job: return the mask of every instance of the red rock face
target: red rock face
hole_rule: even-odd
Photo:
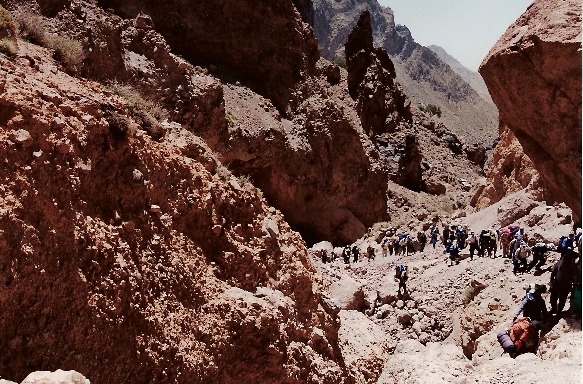
[[[525,153],[532,161],[555,199],[566,202],[573,210],[576,218],[581,217],[581,51],[581,5],[579,1],[541,0],[535,2],[506,32],[492,49],[480,67],[480,71],[500,112],[500,124],[508,126],[523,147]]]
[[[302,238],[290,229],[279,212],[267,206],[256,188],[243,185],[219,164],[201,139],[172,123],[163,142],[152,141],[129,117],[121,99],[96,82],[73,78],[59,70],[49,51],[21,42],[20,56],[11,61],[0,54],[0,151],[6,160],[0,168],[0,349],[0,376],[20,381],[32,370],[54,369],[59,366],[83,372],[93,383],[225,383],[232,382],[291,383],[351,383],[337,343],[339,325],[336,311],[314,288],[315,273]],[[104,105],[126,118],[129,128],[121,136]]]
[[[153,0],[126,1],[110,0],[103,0],[99,2],[105,8],[113,8],[125,17],[133,18],[140,12],[144,12],[151,16],[157,31],[163,35],[176,53],[180,54],[193,63],[211,64],[224,67],[226,75],[234,71],[239,79],[246,78],[254,88],[271,99],[280,111],[286,111],[292,89],[304,76],[315,68],[315,64],[319,57],[317,42],[310,28],[303,22],[292,0],[281,0],[262,2],[247,0],[194,1],[180,0],[165,1]],[[309,14],[309,5],[299,1],[304,13]]]
[[[529,157],[525,155],[520,144],[511,131],[507,128],[502,131],[499,142],[494,150],[492,159],[489,165],[489,169],[487,182],[482,189],[480,189],[475,197],[475,205],[478,210],[483,209],[499,201],[505,197],[522,189],[526,189],[532,197],[539,201],[548,198],[545,194],[539,175]]]

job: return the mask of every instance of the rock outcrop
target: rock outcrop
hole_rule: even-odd
[[[345,46],[345,51],[348,74],[347,82],[349,94],[357,103],[357,111],[361,119],[362,126],[369,135],[379,134],[393,131],[401,121],[411,121],[410,105],[395,79],[396,75],[393,63],[384,49],[380,48],[374,48],[370,16],[370,12],[364,11],[352,32],[348,36]]]
[[[309,18],[309,3],[289,0],[280,0],[261,3],[249,0],[237,1],[229,0],[192,2],[184,0],[161,1],[155,0],[124,1],[112,0],[102,0],[98,2],[105,8],[113,9],[125,18],[133,19],[141,12],[150,15],[157,31],[162,34],[175,53],[180,54],[192,63],[197,64],[214,65],[222,68],[226,78],[235,71],[240,79],[244,79],[258,92],[270,98],[278,109],[284,113],[288,110],[292,91],[302,79],[312,72],[319,57],[317,42],[310,28],[303,23],[294,3],[298,3],[303,11],[304,16]]]
[[[382,7],[377,0],[314,0],[314,30],[320,44],[322,56],[341,64],[345,61],[344,45],[349,34],[357,23],[361,14],[365,11],[370,11],[374,46],[385,49],[391,58],[395,67],[396,79],[414,106],[426,106],[430,104],[439,106],[442,112],[440,120],[466,144],[479,143],[484,146],[490,145],[497,136],[496,108],[492,103],[485,100],[459,75],[431,50],[416,43],[407,27],[395,24],[395,16],[389,7]]]
[[[88,53],[80,69],[81,75],[100,81],[112,79],[135,88],[167,109],[169,117],[202,138],[231,170],[260,188],[270,203],[285,214],[288,222],[310,242],[326,239],[338,242],[351,242],[360,236],[375,222],[388,219],[386,185],[389,177],[382,170],[385,166],[352,112],[354,107],[331,95],[331,87],[341,81],[338,67],[331,85],[328,64],[314,64],[313,49],[317,42],[290,1],[272,5],[275,10],[257,9],[254,5],[235,2],[228,6],[212,2],[195,4],[197,12],[180,14],[171,13],[180,3],[167,7],[148,2],[127,4],[108,2],[108,12],[90,1],[65,1],[50,8],[45,0],[36,7],[48,16],[47,24],[81,42]],[[160,21],[170,16],[182,24],[198,26],[213,22],[213,28],[228,25],[210,39],[200,30],[188,32],[180,28],[174,29]],[[227,21],[209,20],[205,15],[219,10],[223,6],[230,11],[240,11],[245,17],[222,15],[240,20],[232,25]],[[214,63],[206,67],[196,66],[177,56],[177,52],[197,63]],[[310,9],[310,2],[297,2],[303,14]],[[242,36],[242,23],[256,32]],[[213,60],[221,47],[231,52]],[[185,32],[189,37],[188,53],[184,51]],[[276,81],[262,75],[279,72]],[[274,11],[274,18],[266,19],[262,15]],[[124,19],[114,14],[112,10],[132,18]],[[291,41],[294,49],[285,48]],[[303,58],[295,57],[295,49]],[[287,94],[282,100],[280,91]],[[247,71],[256,71],[252,77]]]
[[[288,227],[279,211],[268,206],[258,190],[236,178],[216,159],[206,144],[177,123],[165,122],[166,136],[160,143],[152,139],[129,113],[123,99],[98,83],[69,76],[61,71],[48,50],[21,41],[19,54],[13,61],[0,54],[0,150],[6,160],[0,170],[0,280],[1,284],[0,375],[21,381],[32,370],[63,366],[82,372],[95,384],[117,382],[220,383],[237,381],[275,383],[350,382],[351,375],[343,363],[338,342],[338,311],[323,299],[314,280],[315,273],[302,238]]]
[[[501,127],[508,126],[540,174],[553,199],[566,202],[573,210],[576,217],[581,218],[581,82],[581,3],[574,0],[537,0],[527,10],[505,33],[491,50],[480,67],[480,71],[499,110]]]
[[[545,189],[539,175],[530,159],[524,152],[520,144],[512,132],[509,128],[504,128],[501,133],[500,139],[494,149],[492,157],[489,166],[487,181],[482,188],[478,189],[474,198],[475,203],[473,204],[478,210],[483,209],[518,191],[525,189],[528,191],[531,197],[539,201],[546,200],[551,204],[552,198],[545,193]]]

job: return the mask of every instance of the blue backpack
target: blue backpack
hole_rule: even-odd
[[[562,251],[566,249],[566,241],[568,240],[568,236],[561,236],[561,237],[558,242],[557,251],[561,252]]]

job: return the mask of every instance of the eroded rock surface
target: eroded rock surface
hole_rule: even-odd
[[[0,109],[0,151],[7,160],[0,169],[0,279],[2,283],[0,340],[2,376],[21,381],[34,366],[41,370],[62,365],[84,373],[94,383],[128,382],[224,383],[233,381],[287,383],[319,382],[324,383],[350,382],[351,375],[343,363],[337,339],[339,324],[335,309],[323,302],[314,279],[314,270],[301,237],[290,229],[280,212],[268,206],[257,189],[238,180],[216,159],[204,141],[174,123],[166,122],[167,137],[160,142],[152,140],[128,113],[123,100],[96,82],[73,78],[61,71],[48,50],[21,41],[19,56],[12,61],[0,55]],[[116,120],[107,111],[116,111]]]
[[[559,201],[565,201],[573,210],[575,215],[581,219],[581,83],[581,3],[574,0],[540,0],[534,2],[528,9],[502,36],[483,61],[480,71],[499,110],[501,126],[507,125],[524,148],[524,152],[532,161],[552,195]]]

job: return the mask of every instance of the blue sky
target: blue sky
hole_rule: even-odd
[[[425,46],[438,44],[465,66],[476,71],[482,60],[503,33],[526,9],[533,0],[378,0],[381,5],[390,7],[394,12],[396,24],[407,25],[415,41]]]

